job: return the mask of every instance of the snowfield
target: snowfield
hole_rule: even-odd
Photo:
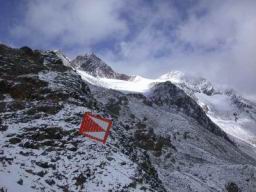
[[[146,92],[156,83],[154,80],[148,79],[138,76],[135,77],[131,80],[125,81],[127,80],[112,79],[97,77],[95,77],[81,70],[77,70],[78,74],[80,74],[83,79],[88,82],[94,85],[111,89],[127,92],[133,92],[142,93]]]

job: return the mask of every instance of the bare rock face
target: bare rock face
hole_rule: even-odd
[[[86,54],[83,56],[77,56],[71,63],[71,65],[75,68],[82,70],[96,77],[101,77],[113,79],[128,80],[130,77],[128,75],[122,74],[116,72],[109,66],[105,63],[99,58],[94,54],[93,53],[91,54]]]
[[[227,192],[240,192],[240,190],[236,184],[232,182],[231,182],[227,184],[226,187]]]

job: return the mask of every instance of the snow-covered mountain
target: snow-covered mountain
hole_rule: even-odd
[[[154,85],[168,81],[173,83],[183,90],[199,104],[205,111],[208,116],[228,134],[237,139],[239,139],[240,144],[245,145],[252,146],[252,150],[255,151],[256,143],[256,105],[255,103],[244,98],[231,89],[222,89],[215,86],[209,81],[204,78],[185,74],[179,71],[172,71],[163,75],[156,79],[150,79],[139,76],[134,76],[127,80],[119,80],[102,77],[96,76],[92,76],[84,70],[78,70],[78,72],[84,80],[94,85],[125,92],[135,92],[147,95],[148,93]]]
[[[209,81],[203,78],[188,76],[180,72],[172,72],[167,74],[160,77],[160,79],[168,80],[174,83],[182,89],[198,103],[205,111],[208,116],[227,133],[232,136],[236,138],[242,144],[248,144],[252,146],[253,151],[255,151],[256,143],[256,104],[241,96],[235,91],[231,89],[222,89],[212,85]]]
[[[6,46],[0,45],[0,158],[0,191],[86,191],[90,192],[121,191],[187,192],[240,191],[256,192],[256,161],[251,154],[247,156],[249,148],[245,151],[241,150],[233,138],[211,120],[211,111],[216,114],[210,105],[204,108],[199,105],[203,100],[198,94],[213,96],[220,94],[232,98],[244,110],[251,106],[250,102],[234,96],[230,92],[220,93],[216,91],[212,93],[192,90],[186,81],[175,82],[161,78],[155,80],[138,77],[122,80],[115,75],[111,76],[98,65],[96,72],[90,68],[71,65],[68,59],[58,52],[54,51],[39,51],[24,47],[20,49],[13,49]],[[94,142],[78,134],[79,127],[83,113],[88,111],[92,111],[103,116],[112,116],[113,126],[111,133],[106,145]]]
[[[183,73],[179,71],[172,71],[168,73],[161,76],[160,77],[159,79],[162,80],[166,81],[170,81],[178,85],[188,93],[195,93],[197,92],[205,94],[211,96],[209,95],[213,95],[219,93],[209,81],[204,78],[190,75],[186,75]]]

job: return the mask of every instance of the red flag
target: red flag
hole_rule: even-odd
[[[82,124],[81,124],[79,132],[86,137],[88,137],[91,139],[102,142],[104,145],[110,133],[110,129],[112,125],[112,121],[108,119],[102,117],[98,115],[94,115],[88,112],[86,112],[83,117]]]

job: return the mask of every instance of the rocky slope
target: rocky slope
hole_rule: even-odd
[[[145,95],[138,93],[126,93],[100,87],[90,84],[82,79],[57,52],[32,50],[26,47],[16,50],[0,44],[0,137],[0,191],[135,191],[190,191],[194,192],[229,191],[247,191],[254,192],[256,188],[256,161],[238,148],[222,130],[209,119],[201,107],[194,100],[178,87],[170,82],[155,84]],[[112,116],[113,126],[110,137],[105,145],[90,140],[78,134],[79,127],[83,113],[89,110],[106,117]]]
[[[137,146],[143,149],[149,154],[150,160],[156,170],[161,181],[162,181],[166,191],[224,191],[228,189],[230,185],[234,185],[243,191],[254,191],[255,176],[254,173],[255,169],[254,160],[239,150],[225,135],[216,125],[211,125],[217,130],[205,127],[207,120],[201,125],[201,119],[192,115],[186,111],[187,106],[180,105],[180,100],[173,99],[171,103],[156,102],[156,97],[161,101],[166,101],[166,95],[159,96],[159,93],[152,92],[149,98],[141,94],[133,94],[135,93],[126,94],[107,89],[91,86],[92,93],[95,95],[97,100],[105,105],[110,107],[109,113],[116,116],[115,122],[121,125],[125,123],[125,128],[134,135],[134,140],[130,143],[125,142],[129,147],[133,142]],[[179,97],[183,99],[187,97],[183,91],[178,91],[171,95],[175,98]],[[173,88],[172,84],[168,83],[164,85],[164,90]],[[198,105],[195,103],[190,105],[192,111],[198,109]],[[128,135],[125,131],[123,134]]]
[[[128,149],[119,144],[121,139],[119,135],[112,137],[107,145],[98,144],[89,140],[78,134],[78,130],[83,113],[91,110],[105,116],[105,108],[94,99],[88,86],[72,69],[64,66],[61,59],[53,52],[47,52],[33,51],[29,48],[13,49],[0,45],[0,70],[1,74],[0,87],[1,106],[0,165],[0,190],[5,191],[126,191],[143,191],[149,189],[159,191],[164,190],[157,176],[153,175],[154,171],[145,155],[139,150]],[[128,156],[137,153],[136,157],[141,164],[134,161]],[[112,134],[123,127],[115,125],[113,129]],[[143,163],[147,164],[147,167],[143,167]]]

